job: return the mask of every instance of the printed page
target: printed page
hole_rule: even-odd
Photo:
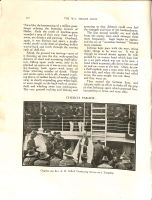
[[[2,36],[0,40],[1,45],[0,49],[1,57],[0,78],[1,88],[0,109],[1,173],[2,181],[0,186],[1,190],[0,195],[2,199],[30,199],[34,198],[73,199],[92,199],[119,200],[150,199],[150,106],[151,102],[150,95],[151,76],[150,49],[150,1],[21,1],[1,1],[0,30]]]

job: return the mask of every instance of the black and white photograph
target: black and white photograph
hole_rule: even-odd
[[[32,166],[65,167],[77,167],[94,168],[111,169],[130,170],[135,171],[136,161],[136,121],[137,107],[136,105],[103,103],[75,102],[57,102],[35,101],[24,101],[23,146],[23,154],[22,166]]]

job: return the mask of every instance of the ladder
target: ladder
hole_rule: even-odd
[[[104,135],[104,141],[106,147],[107,133],[107,104],[97,103],[91,103],[91,139],[94,136],[99,136],[99,137]]]

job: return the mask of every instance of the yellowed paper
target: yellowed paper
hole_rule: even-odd
[[[150,11],[150,2],[146,1],[116,1],[86,1],[78,2],[70,1],[66,2],[60,1],[1,1],[0,30],[1,35],[0,42],[0,53],[1,57],[0,66],[0,142],[1,177],[0,194],[1,199],[7,200],[52,198],[53,199],[64,199],[68,200],[87,199],[121,200],[150,199],[150,100],[150,23],[149,15]],[[101,169],[93,168],[89,169],[81,168],[57,168],[29,166],[22,166],[23,120],[24,101],[77,102],[73,97],[80,98],[80,102],[86,102],[85,97],[91,97],[87,102],[92,102],[123,104],[132,104],[137,105],[136,149],[136,171],[112,169]],[[23,88],[23,30],[24,24],[70,24],[78,26],[78,51],[79,55],[78,60],[78,91],[74,92],[32,91],[25,91]],[[138,47],[139,51],[138,58],[138,90],[127,93],[93,92],[84,92],[82,86],[84,83],[84,61],[83,54],[84,50],[83,39],[84,32],[83,31],[84,26],[99,26],[108,24],[115,26],[139,26],[139,40]],[[70,52],[69,48],[64,52]],[[128,44],[128,47],[132,46]]]

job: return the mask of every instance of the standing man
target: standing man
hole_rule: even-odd
[[[99,165],[100,162],[103,157],[104,153],[104,150],[102,144],[100,140],[98,140],[94,145],[93,161],[93,163],[94,167],[95,166]]]
[[[35,131],[32,131],[29,141],[27,143],[27,151],[32,150],[36,150],[37,146],[36,147],[35,139],[36,135],[37,135]]]
[[[70,128],[70,132],[73,132],[74,128],[75,116],[76,118],[76,112],[72,105],[70,105],[69,109],[67,111],[67,116],[69,120]]]
[[[83,122],[84,118],[83,119],[84,115],[83,117],[84,113],[82,112],[84,112],[82,107],[80,107],[77,109],[77,113],[75,114],[77,114],[77,118],[79,130],[79,132],[84,132],[84,120]]]
[[[57,132],[55,138],[53,142],[54,148],[54,150],[58,150],[60,153],[60,157],[63,158],[64,146],[64,141],[63,143],[64,138],[62,138],[60,132]]]
[[[45,105],[42,107],[42,111],[43,119],[46,120],[48,119],[49,111],[48,107]]]

